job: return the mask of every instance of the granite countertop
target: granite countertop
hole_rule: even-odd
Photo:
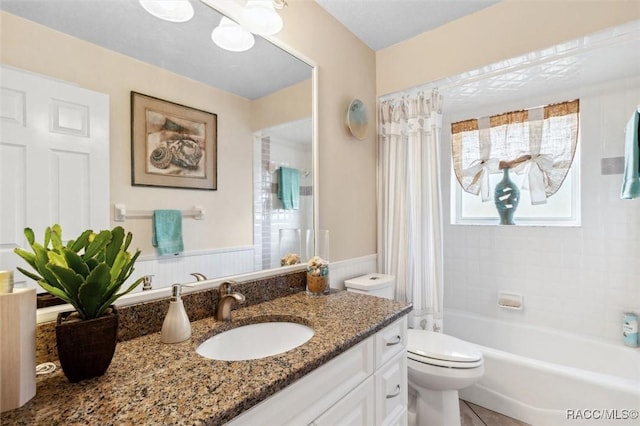
[[[303,292],[232,311],[232,323],[217,322],[212,316],[192,323],[192,339],[178,344],[161,344],[159,332],[119,343],[112,362],[104,376],[73,384],[69,383],[60,369],[48,376],[38,376],[36,396],[21,408],[1,414],[1,424],[33,425],[37,424],[56,425],[92,424],[109,425],[132,424],[151,424],[216,425],[225,423],[409,312],[411,305],[351,292],[342,291],[326,296],[309,296]],[[308,342],[288,352],[262,359],[246,361],[216,361],[201,357],[194,351],[197,345],[212,335],[236,326],[258,322],[284,319],[312,326],[316,332]]]

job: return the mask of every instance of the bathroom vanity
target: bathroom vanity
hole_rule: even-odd
[[[184,343],[162,344],[158,332],[119,343],[112,363],[104,376],[74,384],[69,383],[60,370],[50,375],[38,377],[36,396],[22,408],[2,414],[2,424],[200,424],[213,425],[229,423],[233,425],[258,424],[335,424],[337,419],[358,418],[360,424],[405,424],[407,390],[406,369],[406,315],[411,309],[410,305],[371,296],[342,291],[325,296],[310,296],[302,292],[234,310],[231,323],[220,322],[210,317],[192,323],[192,338]],[[312,327],[315,335],[303,345],[281,354],[248,361],[216,361],[199,356],[194,349],[211,336],[237,326],[267,321],[293,321]]]
[[[342,423],[366,425],[407,425],[407,370],[406,349],[407,321],[405,316],[376,333],[263,402],[230,422],[229,426],[254,425],[258,424],[273,425],[300,425],[333,426]]]

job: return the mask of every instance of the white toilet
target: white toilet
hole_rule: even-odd
[[[460,415],[458,397],[458,391],[472,385],[482,377],[484,371],[482,354],[476,347],[469,343],[447,335],[425,330],[409,329],[407,340],[409,395],[409,426],[460,426]],[[391,275],[377,274],[370,274],[345,281],[345,287],[350,291],[369,294],[390,299],[394,298],[395,277]]]
[[[409,394],[410,408],[409,425],[425,426],[429,425],[450,426],[460,426],[460,415],[458,397],[458,390],[471,386],[481,378],[484,372],[482,353],[471,344],[454,337],[431,331],[409,329],[407,341]]]

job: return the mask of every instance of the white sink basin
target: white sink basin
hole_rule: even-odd
[[[196,348],[196,352],[203,357],[217,360],[232,361],[249,360],[262,358],[286,352],[307,342],[314,334],[314,330],[308,326],[291,322],[262,322],[238,327],[215,335],[203,342]]]

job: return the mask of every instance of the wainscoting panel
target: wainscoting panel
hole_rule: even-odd
[[[254,254],[252,246],[244,246],[210,250],[186,252],[176,256],[141,256],[136,263],[132,278],[137,278],[143,275],[153,275],[153,288],[156,289],[170,286],[175,283],[188,283],[196,280],[190,273],[201,273],[210,279],[247,273],[254,271]],[[141,286],[135,291],[141,291]]]
[[[330,284],[331,288],[340,289],[345,289],[344,281],[360,276],[377,272],[377,254],[374,254],[330,263]]]

